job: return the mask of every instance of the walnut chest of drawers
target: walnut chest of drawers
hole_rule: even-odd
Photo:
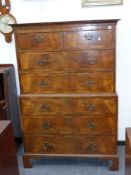
[[[117,138],[117,96],[115,90],[115,37],[117,20],[99,20],[97,21],[83,21],[47,23],[23,24],[17,24],[13,26],[14,28],[16,47],[20,84],[21,95],[20,96],[21,122],[24,140],[24,163],[25,167],[31,167],[30,158],[35,158],[45,156],[64,156],[93,157],[112,160],[112,164],[111,169],[118,169]]]

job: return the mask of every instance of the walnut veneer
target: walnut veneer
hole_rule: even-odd
[[[117,139],[117,96],[115,90],[115,48],[116,26],[117,20],[100,20],[96,21],[83,21],[27,24],[19,24],[13,25],[14,29],[19,73],[21,94],[20,97],[21,121],[24,138],[24,163],[25,167],[31,167],[30,158],[37,158],[47,156],[93,157],[112,160],[112,165],[110,169],[118,170]]]

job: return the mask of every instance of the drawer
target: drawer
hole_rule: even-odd
[[[114,92],[115,89],[114,84],[114,73],[112,72],[105,71],[103,72],[99,72],[93,73],[95,72],[85,73],[70,73],[54,74],[32,74],[26,73],[20,74],[20,80],[21,92],[24,93],[32,93],[36,94],[47,93],[76,93],[74,92],[80,93],[84,92],[86,93],[91,92],[95,93],[102,92]]]
[[[18,50],[43,50],[41,49],[48,50],[61,50],[63,47],[63,34],[59,32],[54,32],[50,33],[31,33],[21,34],[17,34],[16,37],[17,46]]]
[[[71,135],[77,134],[84,135],[82,134],[97,135],[112,135],[116,133],[116,126],[117,120],[116,116],[104,116],[98,117],[78,116],[53,116],[47,117],[37,116],[31,117],[33,116],[25,116],[21,118],[22,124],[22,129],[24,134],[68,134],[73,134]]]
[[[64,34],[64,38],[65,48],[66,50],[75,49],[111,49],[115,48],[115,39],[114,32],[111,30],[102,30],[98,31],[81,31],[71,32],[67,32]]]
[[[65,114],[74,115],[88,115],[86,114],[93,115],[101,115],[105,114],[105,115],[109,114],[109,115],[118,113],[117,112],[117,99],[114,97],[90,97],[68,98],[62,98],[58,96],[59,97],[52,98],[52,96],[44,96],[46,97],[42,96],[39,99],[36,95],[33,99],[32,96],[28,96],[30,97],[20,98],[21,109],[22,115],[67,115]]]
[[[43,71],[41,72],[49,71],[71,71],[76,70],[82,71],[90,69],[114,69],[114,57],[115,59],[114,51],[112,50],[106,50],[108,51],[103,50],[99,50],[95,51],[96,50],[92,51],[75,51],[55,52],[31,52],[27,53],[21,52],[18,53],[18,57],[19,69],[23,71]]]
[[[48,136],[43,136],[37,135],[39,136],[29,135],[25,135],[24,138],[24,145],[25,151],[26,153],[39,154],[41,153],[46,154],[90,154],[112,154],[116,153],[117,146],[116,141],[116,137],[114,136],[96,136],[92,137],[86,136],[74,136],[70,135],[60,136],[56,135]]]

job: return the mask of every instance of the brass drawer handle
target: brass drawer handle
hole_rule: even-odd
[[[66,57],[67,57],[67,52],[63,52],[63,56]]]
[[[33,38],[33,42],[38,43],[42,43],[44,40],[44,36],[41,36],[37,35],[39,36],[34,36]]]
[[[44,81],[41,81],[39,84],[40,87],[47,87],[48,86],[48,82]]]
[[[42,104],[41,106],[41,110],[46,111],[50,110],[49,109],[49,108],[48,104]]]
[[[90,80],[89,79],[86,83],[87,87],[91,87],[90,88],[96,84],[96,81]]]
[[[93,129],[97,126],[92,122],[88,122],[90,123],[87,123],[87,128],[92,129]]]
[[[88,58],[87,61],[88,64],[92,65],[96,64],[96,59],[94,58]]]
[[[46,142],[43,144],[43,148],[47,151],[45,152],[49,152],[54,151],[54,149],[53,145],[48,142]]]
[[[92,40],[93,39],[93,35],[91,34],[86,34],[83,36],[87,39],[85,40]]]
[[[49,122],[45,122],[42,126],[43,128],[47,129],[51,127],[51,124]]]
[[[96,106],[93,104],[88,104],[87,106],[87,110],[90,112],[94,110],[95,110]]]
[[[94,143],[92,143],[88,145],[87,146],[86,150],[87,148],[87,152],[92,153],[94,153],[96,148],[96,144]]]
[[[38,66],[43,66],[48,64],[49,63],[48,60],[44,58],[45,59],[41,59],[36,62]]]

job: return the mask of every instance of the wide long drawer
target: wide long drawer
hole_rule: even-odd
[[[78,92],[76,93],[81,93],[85,92],[86,93],[91,92],[95,93],[100,92],[113,92],[115,91],[114,82],[114,73],[112,72],[104,71],[105,72],[100,72],[80,73],[71,73],[51,74],[41,74],[35,73],[37,74],[26,73],[20,74],[20,78],[21,92],[24,93],[32,93],[36,94],[41,93],[39,94],[46,93],[73,93]]]
[[[43,72],[48,71],[46,72],[53,71],[72,71],[76,70],[81,71],[91,69],[114,69],[114,63],[115,59],[114,50],[95,50],[91,51],[75,51],[55,52],[19,52],[18,55],[19,70],[22,71],[39,71]]]
[[[98,31],[81,31],[69,32],[65,32],[64,36],[64,40],[65,48],[66,50],[81,49],[111,49],[115,48],[115,41],[114,32],[111,30],[102,30]]]
[[[95,135],[112,135],[116,133],[117,126],[116,128],[117,119],[116,116],[102,116],[98,117],[78,116],[53,116],[47,117],[37,116],[31,117],[33,116],[25,116],[21,118],[22,125],[22,129],[24,134],[35,134],[33,135],[40,134],[77,134],[84,135],[82,134]]]
[[[60,136],[56,135],[48,136],[44,136],[36,135],[38,136],[30,135],[25,135],[24,138],[24,145],[25,151],[26,153],[37,154],[42,154],[40,153],[47,154],[116,154],[117,148],[116,140],[116,136],[76,136],[68,135]]]
[[[40,97],[38,96],[23,96],[20,98],[21,110],[22,115],[88,115],[86,114],[93,115],[107,115],[116,114],[117,112],[117,99],[114,95],[113,97],[109,96],[101,96],[97,97],[93,96],[90,97],[86,96],[77,96],[77,95],[72,98],[71,96],[69,97],[58,96],[54,97],[50,95],[48,96],[44,96],[44,95]]]

